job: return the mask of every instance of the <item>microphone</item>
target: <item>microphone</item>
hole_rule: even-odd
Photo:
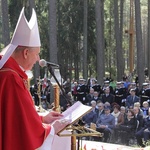
[[[39,64],[41,67],[45,67],[45,66],[49,65],[53,67],[59,68],[59,65],[51,62],[48,62],[43,59],[42,58],[39,62]]]

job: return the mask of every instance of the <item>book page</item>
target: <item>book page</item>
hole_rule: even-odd
[[[72,124],[73,123],[80,118],[90,111],[92,108],[92,107],[85,105],[84,105],[80,102],[79,101],[77,102],[70,107],[65,111],[61,114],[65,115],[63,117],[63,119],[67,119],[71,120]]]

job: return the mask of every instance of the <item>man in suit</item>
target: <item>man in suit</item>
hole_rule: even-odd
[[[134,107],[133,110],[134,110],[135,118],[137,119],[138,123],[138,125],[136,131],[138,131],[143,127],[143,123],[144,121],[143,117],[140,113],[140,111],[138,107]]]
[[[102,101],[103,103],[108,102],[110,103],[110,106],[114,101],[114,94],[113,96],[110,92],[110,90],[108,86],[104,91],[106,93],[102,95]]]
[[[109,137],[109,133],[110,135],[113,130],[115,126],[115,117],[110,113],[111,111],[111,107],[107,106],[105,108],[104,106],[104,111],[105,113],[101,115],[98,119],[96,123],[97,128],[95,129],[99,132],[104,133],[104,137],[103,135],[104,140],[102,141],[106,142],[107,142],[107,141]]]
[[[92,109],[89,113],[82,117],[82,121],[86,124],[87,128],[88,126],[89,128],[91,123],[96,123],[97,114],[96,101],[91,101],[91,105]]]
[[[131,89],[130,91],[130,95],[127,97],[126,102],[126,107],[131,108],[133,108],[135,102],[140,102],[140,98],[139,97],[135,95],[135,89]]]
[[[97,119],[95,120],[99,120],[99,118],[103,113],[104,115],[104,104],[102,102],[98,102],[97,104],[97,108],[98,108],[96,111],[97,115]]]
[[[94,91],[93,95],[93,99],[91,99],[97,102],[102,100],[100,98],[99,96],[99,93],[96,91]]]
[[[87,105],[91,105],[91,101],[93,100],[94,94],[94,90],[95,89],[91,88],[90,89],[89,95],[88,93],[85,98],[87,103]]]

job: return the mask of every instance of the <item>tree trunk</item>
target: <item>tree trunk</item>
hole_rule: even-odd
[[[87,24],[88,10],[88,0],[84,0],[84,14],[83,29],[83,39],[84,37],[83,42],[83,76],[86,80],[88,77],[88,69],[87,65],[88,67],[87,62]]]
[[[143,81],[144,83],[144,62],[143,57],[144,59],[143,49],[142,36],[141,21],[141,11],[140,4],[140,0],[135,0],[135,17],[136,33],[136,37],[137,53],[137,70],[139,81],[139,85],[141,88]]]
[[[121,40],[120,38],[122,29],[120,28],[122,28],[119,23],[119,17],[118,4],[118,0],[114,0],[114,18],[115,34],[116,46],[116,50],[117,66],[117,79],[118,81],[122,80],[122,77],[124,73],[123,63],[123,59],[122,48]]]
[[[32,8],[36,9],[35,8],[35,0],[29,0],[29,5],[30,11],[30,15],[32,15]]]
[[[122,45],[123,41],[122,42],[123,36],[123,26],[124,16],[123,18],[124,14],[123,16],[124,6],[124,0],[120,0],[120,45],[121,49],[119,50],[121,50],[122,58],[122,71],[121,69],[122,76],[124,74],[125,66],[125,60],[123,56],[124,53]]]
[[[104,59],[104,28],[103,30],[104,26],[104,15],[103,17],[104,13],[104,1],[102,0],[96,0],[95,7],[96,14],[95,12],[96,20],[96,42],[97,54],[96,59],[97,57],[97,77],[98,83],[102,85],[103,83],[103,79],[105,74]]]
[[[50,49],[49,47],[50,53],[49,52],[50,56],[50,58],[49,56],[51,62],[56,63],[58,63],[57,56],[57,50],[58,52],[57,45],[57,32],[56,17],[56,0],[49,0],[49,37]]]
[[[9,24],[8,9],[8,4],[7,0],[1,0],[2,14],[2,39],[3,43],[5,46],[9,44],[10,42],[10,35]]]
[[[150,56],[150,41],[149,43],[150,39],[150,0],[148,0],[148,33],[147,44],[148,42],[147,48],[148,56],[147,54],[148,58],[147,57],[148,65],[148,71],[149,81],[150,79],[150,58],[149,60]]]

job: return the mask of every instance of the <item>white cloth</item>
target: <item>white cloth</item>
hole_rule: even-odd
[[[71,137],[69,136],[62,137],[55,135],[54,138],[52,145],[52,149],[50,150],[71,150]],[[65,130],[61,133],[66,134],[71,132]]]
[[[52,148],[51,148],[54,137],[55,132],[53,127],[51,125],[51,130],[49,134],[41,146],[42,147],[40,147],[36,150],[52,150]]]
[[[69,136],[64,137],[60,137],[56,135],[54,135],[50,132],[48,136],[42,145],[42,146],[35,150],[70,150],[71,148],[71,137]],[[70,133],[70,132],[65,130],[64,132],[63,130],[63,134]],[[51,130],[53,133],[54,130],[53,128],[53,131]]]

